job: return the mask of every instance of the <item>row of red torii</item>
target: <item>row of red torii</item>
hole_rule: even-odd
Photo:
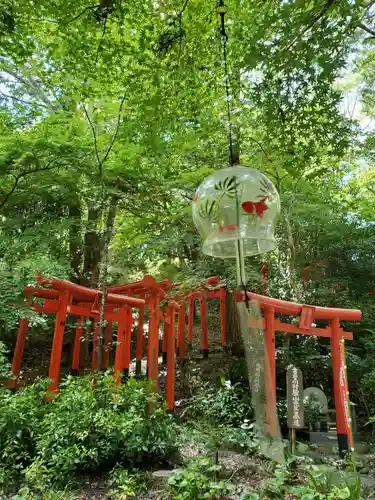
[[[106,323],[103,342],[99,341],[99,322],[102,299],[101,291],[88,288],[67,281],[38,275],[36,287],[25,287],[26,305],[36,312],[56,315],[52,348],[50,360],[49,377],[52,381],[50,388],[54,392],[58,385],[66,319],[68,315],[78,317],[73,351],[72,370],[79,372],[84,320],[91,317],[94,322],[92,359],[92,370],[98,370],[99,346],[102,345],[101,368],[108,369],[109,353],[114,343],[114,373],[118,383],[127,378],[131,361],[131,341],[134,322],[133,311],[138,309],[138,322],[136,336],[136,373],[140,373],[142,360],[144,356],[144,328],[145,309],[148,308],[147,365],[147,376],[158,391],[159,361],[159,325],[164,322],[162,349],[166,359],[166,405],[172,411],[174,407],[175,377],[175,362],[177,353],[180,360],[185,360],[186,340],[186,306],[187,310],[187,345],[192,345],[195,301],[200,300],[201,349],[204,356],[208,356],[207,299],[220,299],[221,344],[226,348],[226,291],[224,286],[220,286],[220,277],[208,278],[206,287],[189,293],[170,293],[177,286],[168,280],[157,282],[152,276],[145,276],[142,280],[122,285],[108,287],[105,302],[104,318]],[[275,332],[282,332],[290,334],[309,335],[330,338],[338,441],[340,450],[352,448],[345,363],[342,356],[344,340],[352,340],[353,334],[340,328],[340,321],[360,321],[362,312],[358,310],[318,307],[293,303],[247,292],[249,300],[257,302],[264,313],[260,324],[248,326],[253,327],[261,326],[264,332],[266,353],[265,376],[266,414],[270,415],[266,430],[269,435],[276,433],[276,423],[272,417],[276,412],[276,365]],[[21,319],[12,364],[13,379],[11,383],[16,387],[20,372],[29,323],[28,319]],[[285,323],[274,316],[278,313],[299,318],[299,324]],[[314,326],[314,320],[328,320],[328,326],[321,328]],[[113,344],[113,323],[117,323],[117,338]],[[245,292],[238,292],[236,301],[243,301]]]

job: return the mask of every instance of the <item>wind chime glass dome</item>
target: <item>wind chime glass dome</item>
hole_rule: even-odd
[[[272,182],[260,172],[252,168],[241,166],[225,168],[215,172],[204,180],[197,190],[194,196],[192,213],[194,222],[203,239],[203,253],[214,257],[231,258],[236,257],[237,241],[240,241],[244,256],[249,256],[271,251],[277,247],[274,232],[277,219],[280,212],[280,201],[278,193]]]

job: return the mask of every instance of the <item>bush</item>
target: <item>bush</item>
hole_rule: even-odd
[[[36,454],[36,441],[39,434],[41,422],[48,411],[48,405],[46,404],[45,393],[49,382],[37,382],[22,391],[14,393],[6,389],[0,389],[0,489],[19,476],[22,471],[32,460]]]
[[[228,450],[239,452],[256,453],[259,449],[259,440],[254,434],[252,424],[245,421],[241,427],[237,427],[221,424],[213,424],[209,422],[189,422],[181,427],[181,431],[179,437],[179,443],[183,446],[187,444],[191,444],[201,449],[206,449],[212,452],[222,448]]]
[[[221,387],[217,388],[205,383],[197,394],[191,398],[187,412],[187,415],[196,419],[200,419],[214,423],[220,423],[238,426],[242,424],[245,419],[251,418],[253,414],[249,392],[240,384],[232,384],[228,381],[223,380]]]
[[[6,378],[10,377],[11,373],[11,369],[9,361],[7,356],[8,352],[8,351],[5,344],[4,343],[0,341],[0,379],[2,378]]]
[[[217,482],[216,476],[221,467],[213,464],[211,460],[206,458],[195,460],[190,462],[185,469],[178,469],[168,480],[168,484],[169,490],[174,500],[195,500],[207,498],[208,499],[221,499],[231,491],[231,485],[223,481]]]
[[[294,459],[285,465],[277,465],[272,477],[265,482],[260,492],[250,492],[242,496],[240,500],[249,500],[274,499],[287,498],[291,495],[302,500],[336,500],[340,499],[355,500],[362,500],[360,486],[359,476],[356,474],[349,474],[324,466],[313,466],[307,469],[308,474],[302,483],[299,477],[299,484],[295,485],[291,484],[294,483],[292,471],[296,464]]]
[[[116,385],[112,376],[93,378],[89,376],[81,378],[68,377],[57,393],[53,402],[45,403],[45,385],[41,388],[34,386],[18,394],[7,393],[2,403],[6,410],[1,415],[0,437],[6,445],[2,447],[4,472],[23,469],[27,465],[24,476],[29,486],[44,492],[53,486],[65,486],[70,482],[74,482],[75,475],[80,472],[92,472],[112,467],[119,461],[131,466],[165,459],[175,448],[176,432],[172,417],[168,415],[158,396],[154,394],[147,383],[131,380],[125,385]]]
[[[140,493],[145,490],[146,482],[146,476],[138,471],[134,470],[130,471],[119,466],[117,466],[110,472],[108,484],[110,489],[109,494],[110,497],[116,500],[125,500],[131,497],[136,497]]]

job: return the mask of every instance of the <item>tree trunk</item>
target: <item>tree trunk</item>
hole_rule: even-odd
[[[288,215],[285,215],[285,223],[288,245],[289,250],[288,263],[288,268],[290,279],[290,283],[293,296],[292,298],[298,302],[303,302],[302,295],[300,289],[299,284],[296,278],[296,251],[294,238],[292,228],[289,219]],[[285,333],[283,338],[283,342],[284,356],[285,366],[289,366],[289,357],[290,342],[293,335]]]
[[[69,231],[69,247],[70,269],[70,277],[71,281],[75,282],[79,281],[82,270],[82,249],[81,226],[81,219],[82,215],[81,211],[81,207],[78,196],[77,196],[69,206],[69,216],[71,223]]]
[[[117,197],[111,197],[106,219],[103,237],[103,241],[100,266],[100,286],[102,293],[102,297],[100,313],[99,328],[98,351],[98,369],[100,370],[102,366],[102,356],[103,352],[102,349],[105,327],[104,315],[107,291],[106,287],[108,268],[108,255],[109,245],[114,232],[114,225],[118,201]]]
[[[87,286],[95,288],[97,287],[99,278],[99,271],[102,249],[102,238],[99,226],[99,224],[101,217],[101,209],[97,206],[90,206],[88,209],[88,216],[85,235],[84,236],[84,251],[83,249],[84,256],[83,271],[81,281]]]

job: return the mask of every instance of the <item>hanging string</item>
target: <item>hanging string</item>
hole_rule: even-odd
[[[227,46],[228,36],[225,30],[225,18],[226,8],[223,0],[219,0],[217,3],[218,14],[220,15],[220,26],[219,30],[223,47],[224,74],[226,95],[227,111],[228,133],[229,162],[232,167],[234,164],[233,137],[232,127],[231,112],[231,105],[230,101],[231,99],[229,81],[229,75],[227,57]]]
[[[227,48],[228,36],[225,29],[225,18],[226,8],[223,0],[219,0],[217,3],[217,11],[220,17],[220,25],[219,30],[223,48],[224,75],[226,96],[227,110],[228,134],[229,163],[233,168],[235,161],[233,143],[233,131],[231,115],[231,100],[227,53]],[[239,237],[237,240],[237,248],[239,264],[239,271],[240,275],[238,278],[244,293],[244,299],[247,309],[249,309],[249,300],[248,300],[246,283],[244,281],[245,272],[243,250],[240,243]],[[240,224],[239,201],[237,187],[236,188],[236,216],[237,230],[239,232]]]

